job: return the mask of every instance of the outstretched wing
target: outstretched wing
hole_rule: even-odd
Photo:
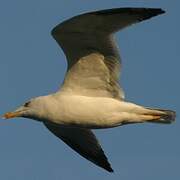
[[[68,68],[64,82],[61,90],[71,93],[89,96],[102,96],[115,98],[120,100],[124,98],[124,94],[118,83],[119,74],[121,66],[121,62],[117,47],[114,40],[113,33],[114,33],[130,25],[150,18],[157,15],[164,13],[164,11],[160,9],[146,8],[119,8],[115,9],[111,9],[93,12],[80,15],[72,18],[62,23],[55,27],[52,31],[53,36],[57,42],[61,47],[66,55],[68,63]]]
[[[110,165],[107,158],[104,153],[98,141],[95,136],[91,130],[78,128],[63,127],[57,124],[56,124],[49,122],[44,122],[44,125],[55,135],[63,141],[68,145],[74,150],[82,156],[90,161],[103,168],[110,172],[113,172],[113,170]]]

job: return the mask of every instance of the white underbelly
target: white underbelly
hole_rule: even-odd
[[[129,118],[129,112],[126,110],[129,109],[132,105],[132,111],[137,106],[139,109],[139,106],[129,103],[124,102],[116,100],[111,98],[97,97],[75,96],[60,96],[62,97],[58,97],[57,106],[54,110],[53,115],[54,113],[53,119],[50,120],[61,125],[84,127],[89,128],[107,128],[116,126],[121,125],[121,123],[125,120],[127,115],[128,115]]]

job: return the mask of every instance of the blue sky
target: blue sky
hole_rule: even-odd
[[[167,180],[171,179],[175,180],[180,178],[180,142],[179,144],[180,130],[179,126],[180,102],[179,96],[180,88],[179,79],[180,75],[179,71],[180,63],[180,40],[179,36],[180,28],[179,20],[180,14],[179,9],[180,1],[158,0],[145,1],[111,0],[92,0],[87,2],[83,0],[56,0],[52,1],[34,0],[29,1],[19,0],[0,0],[0,20],[1,24],[0,33],[0,79],[1,85],[0,92],[0,114],[13,109],[20,105],[25,101],[32,97],[43,95],[56,91],[62,82],[66,68],[66,63],[64,54],[50,35],[50,31],[56,24],[77,14],[93,10],[122,7],[159,7],[165,9],[167,13],[142,23],[133,26],[117,34],[116,37],[120,50],[123,61],[123,73],[121,79],[126,95],[126,100],[147,106],[172,109],[177,111],[177,120],[175,124],[171,125],[146,124],[140,125],[130,125],[107,130],[97,130],[96,133],[116,173],[110,174],[82,158],[54,136],[40,123],[31,120],[20,118],[9,120],[0,120],[0,179],[7,180],[42,180],[84,179],[89,180],[93,179],[114,180],[120,179],[127,180],[132,179],[145,180],[160,179]]]

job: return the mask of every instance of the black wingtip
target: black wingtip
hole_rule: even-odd
[[[156,15],[165,13],[165,10],[164,10],[160,8],[148,8],[142,7],[138,8],[134,7],[135,8],[131,7],[126,7],[122,8],[118,8],[106,9],[97,11],[93,11],[86,14],[102,15],[110,15],[122,13],[136,14],[145,13],[145,12],[153,15],[154,16]]]
[[[160,10],[160,14],[162,14],[166,13],[166,11],[162,9],[158,9]]]
[[[115,172],[114,171],[111,166],[109,162],[107,160],[107,162],[104,166],[100,166],[102,167],[106,170],[111,173]]]
[[[164,12],[166,11],[160,8],[136,8],[128,7],[126,8],[119,8],[109,9],[98,11],[88,13],[88,14],[101,15],[105,16],[117,14],[123,13],[127,14],[127,13],[132,15],[136,15],[139,16],[139,21],[145,20],[158,15],[166,13]]]
[[[139,20],[143,20],[150,19],[152,17],[162,14],[166,13],[164,12],[166,11],[160,8],[144,8],[143,10],[142,8],[143,14],[142,19]]]
[[[108,172],[113,173],[115,171],[110,167],[111,168],[107,169]]]
[[[114,171],[111,166],[111,165],[108,160],[108,159],[105,154],[103,150],[101,149],[99,152],[97,158],[96,156],[96,161],[93,161],[94,163],[107,171],[111,173],[115,172]]]
[[[160,8],[146,8],[148,9],[155,12],[157,15],[160,14],[166,13],[164,12],[166,11]]]

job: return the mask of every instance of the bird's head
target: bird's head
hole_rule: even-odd
[[[35,98],[33,99],[32,99],[28,101],[21,106],[19,107],[14,111],[5,113],[2,117],[2,118],[7,119],[18,117],[22,117],[34,119],[38,120],[37,117],[37,115],[41,112],[39,112],[38,108],[41,102],[41,104],[42,104],[40,99],[42,98]]]

